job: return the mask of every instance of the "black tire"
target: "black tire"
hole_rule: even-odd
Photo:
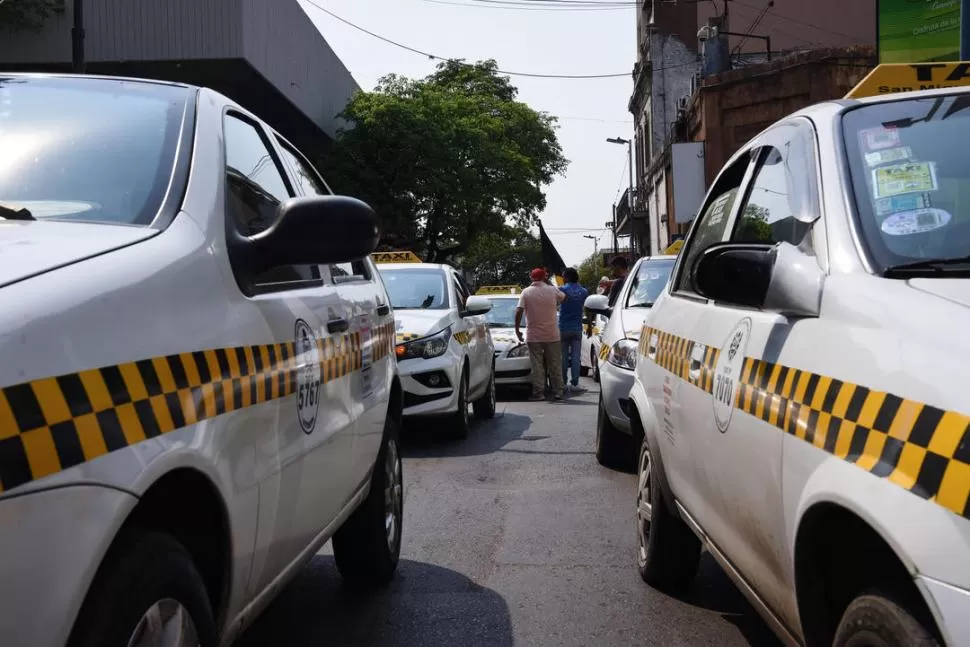
[[[632,437],[615,427],[606,412],[602,391],[599,396],[596,429],[596,458],[600,465],[614,469],[632,469],[635,459]]]
[[[403,513],[404,507],[402,465],[400,452],[398,423],[389,415],[385,423],[384,438],[372,473],[370,491],[367,497],[333,536],[333,549],[337,567],[346,582],[354,587],[371,587],[380,586],[390,581],[398,565],[403,531]],[[391,528],[386,527],[391,514]]]
[[[70,647],[126,647],[134,636],[144,616],[154,605],[173,600],[179,604],[194,627],[200,647],[218,647],[217,630],[205,585],[187,550],[172,536],[158,532],[130,533],[120,536],[101,566],[81,608],[69,642]]]
[[[467,371],[463,370],[460,380],[459,387],[457,408],[449,421],[450,431],[451,435],[459,440],[467,438],[470,428],[471,423],[468,408],[468,401],[467,397],[468,389],[468,376]]]
[[[889,598],[877,593],[869,593],[858,597],[848,606],[839,624],[832,647],[936,647],[940,644],[929,629],[901,606]]]
[[[696,577],[701,553],[701,541],[682,520],[671,513],[662,492],[660,482],[652,460],[648,442],[644,438],[640,451],[638,463],[637,518],[637,532],[638,542],[637,563],[640,576],[648,584],[658,589],[672,592],[685,589]],[[648,511],[642,505],[648,498],[650,503]]]
[[[600,383],[600,376],[599,367],[598,356],[595,351],[592,347],[590,352],[591,356],[591,370],[592,378],[596,383]]]
[[[494,362],[485,394],[473,403],[473,411],[476,418],[483,419],[491,419],[495,416],[497,405],[497,396],[496,392]]]

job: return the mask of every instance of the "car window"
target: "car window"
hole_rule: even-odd
[[[852,184],[857,229],[873,263],[880,272],[892,266],[931,260],[960,259],[970,255],[970,147],[961,144],[970,126],[970,95],[944,95],[935,97],[902,100],[859,106],[843,116],[842,129]]]
[[[694,264],[702,252],[712,245],[723,241],[736,198],[750,161],[749,155],[743,155],[730,167],[724,171],[709,194],[707,203],[701,212],[700,219],[693,227],[685,244],[681,251],[682,259],[674,289],[680,291],[696,293],[693,277]]]
[[[443,270],[431,268],[397,269],[383,268],[379,270],[394,309],[429,309],[438,310],[448,309],[450,302],[448,288],[448,278]]]
[[[227,190],[227,204],[232,222],[240,233],[249,236],[259,233],[273,224],[279,204],[294,195],[286,181],[280,166],[267,141],[254,123],[232,114],[227,114],[224,119]],[[270,289],[291,289],[302,286],[306,281],[316,285],[320,279],[319,267],[315,265],[289,265],[272,269],[254,278],[253,283],[263,291]]]
[[[0,205],[12,211],[26,210],[32,217],[149,226],[161,209],[173,172],[184,113],[193,93],[188,88],[152,83],[91,78],[0,78]]]
[[[464,309],[468,294],[457,275],[456,274],[453,278],[457,301],[458,301],[457,306],[459,310]]]
[[[515,320],[515,313],[518,303],[518,298],[493,298],[489,300],[492,305],[492,309],[485,314],[487,324],[492,328],[513,328]],[[520,326],[524,327],[527,326],[525,314],[523,313]]]
[[[368,281],[371,279],[370,270],[367,264],[363,260],[329,265],[331,277],[334,283],[344,283],[356,281]]]
[[[650,259],[642,261],[633,275],[629,291],[624,308],[651,307],[665,288],[676,259],[669,259]]]
[[[322,196],[331,195],[331,193],[317,173],[303,157],[282,139],[277,138],[283,156],[294,171],[295,178],[305,196]]]

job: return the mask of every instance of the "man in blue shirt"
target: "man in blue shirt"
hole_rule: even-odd
[[[584,303],[589,293],[586,289],[578,284],[579,278],[577,270],[573,268],[568,268],[562,273],[566,284],[559,289],[567,296],[560,306],[559,321],[560,334],[562,345],[562,357],[563,383],[568,385],[570,392],[579,393],[586,391],[579,384],[581,364],[581,347]],[[571,380],[567,379],[571,371]]]

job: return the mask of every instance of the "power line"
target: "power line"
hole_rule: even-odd
[[[598,3],[580,6],[570,6],[558,4],[545,4],[530,6],[535,3],[513,2],[488,4],[467,0],[463,2],[451,0],[422,0],[428,3],[478,9],[508,10],[519,11],[571,12],[592,12],[626,10],[637,5],[634,3],[616,3],[602,4]]]
[[[379,40],[397,47],[426,57],[433,60],[446,61],[452,61],[457,59],[440,56],[414,48],[375,33],[345,19],[318,4],[313,0],[303,0],[308,4],[325,13],[337,20],[353,28]],[[506,71],[507,70],[496,70],[497,73],[510,76],[516,76],[534,78],[565,79],[599,79],[628,77],[633,76],[631,72],[608,74],[564,75],[556,74],[546,74]]]

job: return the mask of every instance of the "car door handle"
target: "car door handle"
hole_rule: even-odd
[[[327,326],[328,332],[333,333],[339,333],[346,332],[349,328],[349,322],[344,318],[339,318],[328,321]]]
[[[385,304],[378,305],[376,312],[378,316],[387,316],[390,312],[390,307]]]

